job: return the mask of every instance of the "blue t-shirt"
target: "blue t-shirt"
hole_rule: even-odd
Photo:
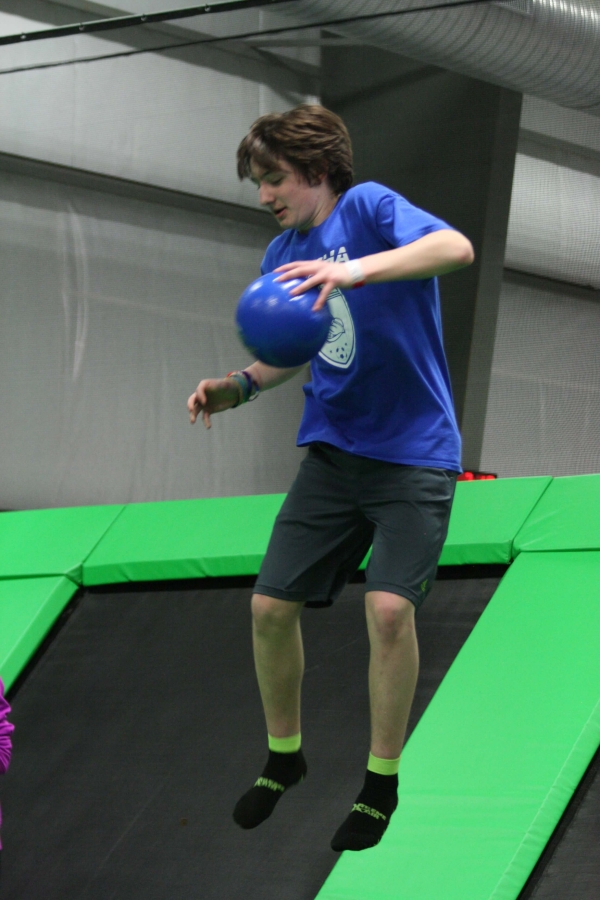
[[[449,375],[443,348],[440,305],[437,278],[369,284],[359,288],[332,291],[327,302],[334,318],[327,341],[311,365],[312,380],[304,385],[305,405],[297,442],[300,447],[320,440],[353,454],[407,465],[430,466],[460,471],[460,438],[454,413]],[[357,185],[341,196],[327,220],[303,233],[291,228],[274,239],[267,249],[260,271],[264,274],[287,262],[320,258],[342,262],[409,244],[429,233],[451,227],[443,221],[414,206],[393,191],[373,182]]]

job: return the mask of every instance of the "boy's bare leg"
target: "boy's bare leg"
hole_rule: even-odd
[[[371,752],[376,758],[395,759],[400,756],[418,677],[419,658],[414,616],[416,607],[408,600],[396,594],[379,591],[366,593],[366,615],[370,646],[369,685],[371,716]]]
[[[280,739],[300,733],[300,707],[301,685],[304,669],[304,656],[300,624],[300,616],[303,604],[255,594],[252,599],[254,661],[269,735]]]
[[[376,845],[381,839],[397,805],[398,765],[418,674],[418,651],[414,619],[414,607],[405,597],[379,590],[366,593],[366,613],[370,647],[369,684],[371,715],[371,749],[364,785],[349,815],[335,834],[331,845],[334,850],[362,850]]]
[[[234,820],[243,828],[254,828],[271,815],[277,802],[286,790],[303,779],[307,769],[300,745],[300,700],[304,661],[300,622],[302,603],[285,601],[255,593],[252,599],[254,659],[268,732],[269,754],[266,766],[255,784],[238,802],[234,811]]]

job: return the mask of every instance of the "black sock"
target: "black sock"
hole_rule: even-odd
[[[392,814],[396,808],[397,802],[398,775],[383,775],[367,770],[363,788],[359,794],[350,814],[338,829],[331,842],[332,849],[337,852],[345,850],[361,850],[370,848],[379,843],[388,825]]]
[[[261,775],[253,787],[241,797],[234,809],[233,815],[234,821],[244,829],[250,829],[256,827],[271,815],[277,802],[286,790],[302,781],[307,774],[307,766],[301,749],[293,753],[284,753],[269,751],[268,761]]]

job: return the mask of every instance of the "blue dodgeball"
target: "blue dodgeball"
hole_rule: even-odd
[[[241,341],[256,358],[269,365],[282,368],[294,367],[305,364],[315,356],[326,341],[332,322],[332,317],[327,306],[315,313],[311,310],[320,292],[316,288],[298,296],[291,296],[289,292],[302,283],[301,278],[279,283],[275,272],[257,278],[241,295],[236,314],[236,322]]]

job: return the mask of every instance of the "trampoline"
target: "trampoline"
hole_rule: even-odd
[[[306,783],[283,798],[272,818],[252,833],[239,830],[230,818],[233,804],[255,778],[266,756],[265,732],[251,658],[249,598],[270,523],[282,499],[279,495],[4,514],[0,519],[0,670],[9,686],[15,726],[13,762],[1,791],[4,807],[2,897],[93,898],[231,897],[336,900],[517,900],[595,897],[598,880],[597,793],[598,701],[597,637],[600,624],[597,506],[600,477],[513,479],[459,485],[438,579],[417,620],[421,651],[421,673],[400,774],[400,806],[381,844],[367,853],[332,854],[328,843],[361,785],[368,746],[367,652],[362,583],[352,583],[332,609],[303,612],[307,665],[304,693],[303,741],[310,768]],[[255,522],[235,544],[222,542],[233,522]]]

